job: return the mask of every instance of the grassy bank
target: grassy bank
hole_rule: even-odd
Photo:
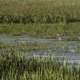
[[[3,24],[1,25],[0,26],[0,33],[4,34],[5,32],[5,34],[18,35],[23,35],[36,36],[37,38],[37,36],[41,37],[39,36],[46,37],[56,37],[56,34],[59,33],[63,33],[64,31],[64,25],[62,24],[53,24],[55,25],[51,24],[25,24],[27,25],[20,24],[16,24],[18,25],[14,24],[11,25]]]
[[[80,33],[80,23],[76,23],[68,24],[59,23],[57,24],[25,24],[27,25],[19,24],[11,24],[13,25],[5,24],[0,24],[0,34],[15,35],[26,35],[36,37],[40,37],[51,38],[55,38],[55,39],[60,37],[64,38],[65,36],[65,39],[67,35],[67,39],[65,40],[79,40],[79,38],[78,38],[80,34],[79,31]]]
[[[80,78],[80,70],[79,66],[78,68],[76,67],[72,69],[74,70],[70,70],[67,66],[68,65],[63,66],[63,64],[60,64],[55,61],[56,60],[52,61],[51,58],[43,58],[45,59],[41,58],[35,59],[34,58],[30,59],[26,59],[26,58],[21,56],[21,55],[17,53],[12,50],[12,52],[7,54],[0,54],[0,80],[79,80]]]
[[[37,0],[39,1],[35,0],[22,0],[24,1],[20,0],[1,0],[0,3],[0,23],[24,23],[22,24],[31,23],[49,23],[64,22],[72,22],[79,21],[80,23],[80,9],[79,11],[80,6],[80,2],[79,0],[75,1],[77,0],[64,0],[66,1],[62,0]]]

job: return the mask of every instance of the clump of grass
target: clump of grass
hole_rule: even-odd
[[[30,15],[26,16],[28,15],[22,16],[15,16],[7,15],[9,16],[5,15],[3,16],[1,16],[0,19],[0,23],[14,24],[21,24],[19,23],[24,24],[37,23],[42,23],[40,24],[45,23],[55,23],[64,22],[64,18],[59,16],[52,16],[48,15],[42,16],[34,16]]]
[[[73,69],[72,71],[68,69],[68,68],[67,66],[63,66],[63,64],[61,64],[55,61],[55,59],[53,62],[51,58],[26,58],[17,53],[12,49],[11,48],[12,52],[10,53],[2,55],[4,54],[0,54],[0,80],[79,80],[80,78],[79,79],[80,68],[73,68]]]

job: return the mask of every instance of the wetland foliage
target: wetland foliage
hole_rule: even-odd
[[[76,23],[68,24],[58,23],[60,24],[25,24],[27,25],[21,24],[10,24],[12,25],[8,24],[0,24],[0,34],[4,34],[11,35],[15,36],[15,35],[19,36],[20,35],[25,35],[34,37],[49,38],[57,39],[61,37],[63,40],[80,40],[80,36],[79,38],[80,34],[80,23]],[[77,25],[77,29],[76,27]]]
[[[9,35],[15,36],[16,35],[25,35],[34,37],[49,38],[53,39],[66,40],[80,40],[80,1],[78,0],[0,0],[0,35],[4,34]],[[52,60],[52,59],[48,57],[46,58],[27,58],[27,56],[23,56],[21,52],[15,51],[13,50],[18,48],[22,49],[31,50],[40,50],[42,49],[47,50],[48,48],[48,46],[43,44],[39,45],[22,44],[20,45],[14,46],[11,48],[13,46],[8,46],[10,45],[8,44],[6,45],[2,43],[0,43],[0,50],[2,47],[2,52],[0,52],[0,80],[80,80],[80,65],[76,67],[75,66],[71,69],[70,70],[69,65],[57,62],[56,60]],[[80,44],[78,48],[77,48],[79,51],[80,53]],[[60,47],[61,50],[61,46],[64,47],[61,45],[60,45],[56,44]],[[6,51],[3,49],[4,48],[6,49]],[[8,51],[7,50],[8,49],[11,51]],[[56,49],[58,50],[59,47]],[[55,44],[54,46],[56,46]]]
[[[1,54],[0,55],[0,80],[79,80],[80,78],[80,67],[72,67],[74,68],[70,70],[66,64],[64,65],[60,63],[58,63],[55,59],[51,60],[53,59],[49,57],[50,58],[26,58],[18,53],[16,53],[12,48],[12,52],[10,53],[5,54],[7,55]]]

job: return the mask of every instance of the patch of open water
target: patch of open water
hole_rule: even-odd
[[[18,48],[15,50],[23,54],[23,52],[25,56],[29,56],[40,57],[46,57],[50,55],[50,56],[54,56],[60,60],[61,62],[75,64],[73,63],[78,64],[80,64],[80,49],[79,51],[80,47],[80,41],[64,41],[51,39],[47,39],[35,38],[27,36],[14,36],[0,35],[0,43],[6,44],[9,45],[14,45],[22,43],[28,43],[33,44],[31,43],[43,44],[47,44],[48,45],[48,49],[46,50],[41,49],[43,50],[37,50],[27,51],[26,49],[22,49]],[[0,53],[5,53],[10,51],[10,49],[8,48],[6,49],[2,48],[4,49],[0,49]]]

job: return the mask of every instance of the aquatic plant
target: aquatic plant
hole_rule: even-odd
[[[23,56],[22,56],[18,53],[17,53],[12,49],[10,50],[13,52],[5,54],[0,54],[0,80],[79,80],[80,78],[80,74],[79,74],[80,72],[80,68],[78,67],[74,67],[71,71],[66,64],[64,67],[64,65],[57,62],[53,59],[53,61],[50,57],[48,58],[33,58],[35,57],[31,58],[27,58]]]

